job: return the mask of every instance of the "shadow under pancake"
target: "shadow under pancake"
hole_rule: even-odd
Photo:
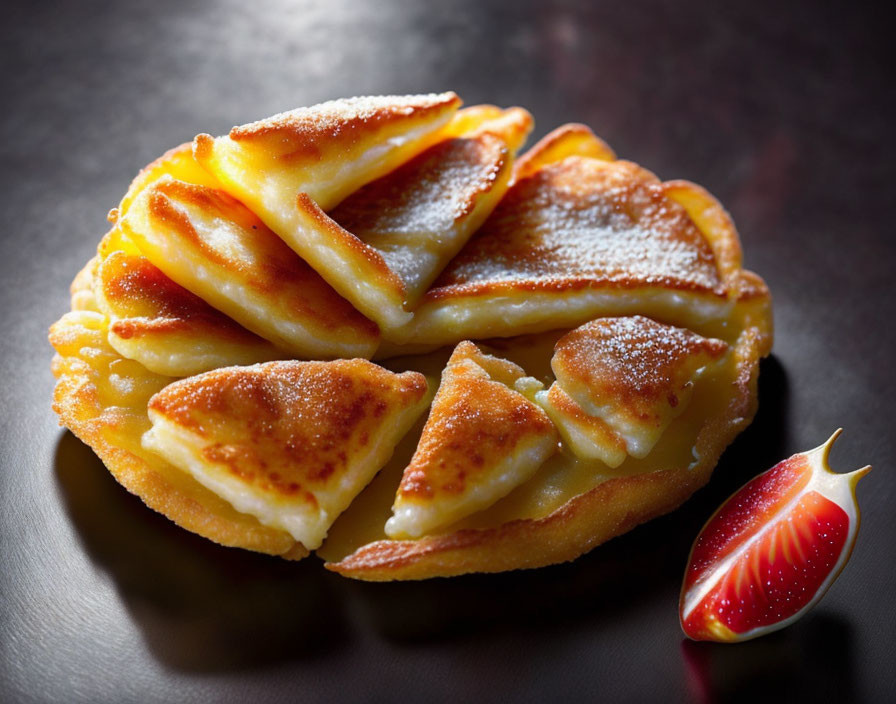
[[[337,594],[340,578],[325,571],[314,556],[295,563],[246,551],[222,547],[182,529],[149,509],[117,483],[91,449],[67,431],[58,442],[55,458],[55,472],[68,513],[91,559],[114,578],[117,589],[155,657],[170,667],[187,671],[216,671],[255,667],[278,662],[325,655],[345,642],[346,624]]]
[[[682,658],[689,690],[694,704],[719,704],[723,702],[792,702],[796,701],[839,702],[855,702],[857,698],[850,626],[846,622],[824,613],[812,613],[802,620],[778,632],[739,644],[722,644],[684,640],[681,644]]]
[[[382,635],[399,640],[416,641],[447,638],[479,637],[485,632],[570,630],[582,628],[589,629],[625,618],[627,612],[663,594],[678,594],[690,548],[702,525],[726,498],[749,479],[778,462],[786,451],[788,390],[786,372],[774,357],[762,361],[759,380],[759,408],[752,424],[725,451],[709,483],[679,509],[612,540],[572,562],[539,569],[489,575],[470,575],[447,579],[379,584],[352,583],[346,588],[360,603],[362,613]],[[677,608],[677,596],[670,603],[670,609]]]

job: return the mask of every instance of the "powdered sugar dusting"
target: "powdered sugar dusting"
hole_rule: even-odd
[[[492,216],[437,281],[434,288],[455,288],[459,291],[486,283],[507,282],[554,283],[558,286],[597,284],[621,286],[653,285],[723,293],[723,286],[710,246],[681,206],[665,198],[656,177],[631,162],[603,162],[592,159],[573,157],[547,167],[514,185]]]
[[[441,265],[462,246],[468,234],[467,229],[457,227],[460,220],[471,213],[478,199],[493,188],[507,160],[507,149],[500,139],[487,134],[475,139],[458,138],[440,142],[386,176],[362,188],[348,198],[330,214],[341,226],[381,252],[388,266],[413,290],[431,280]]]
[[[593,399],[607,396],[648,401],[658,398],[666,399],[676,386],[689,381],[692,373],[726,351],[728,345],[720,340],[705,338],[685,329],[662,324],[640,316],[597,319],[571,332],[558,341],[552,365],[558,378],[574,397],[586,394]]]
[[[335,138],[348,129],[356,127],[358,123],[376,122],[409,116],[419,111],[426,111],[460,102],[452,91],[440,94],[369,96],[335,100],[278,114],[262,120],[233,128],[230,133],[230,138],[237,141],[254,137],[276,133],[285,139],[291,137],[305,138],[328,135]]]

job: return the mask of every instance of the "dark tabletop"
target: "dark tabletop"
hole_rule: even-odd
[[[880,15],[816,2],[612,2],[590,3],[358,0],[313,3],[158,1],[146,2],[5,3],[2,16],[1,308],[2,421],[0,499],[0,701],[61,702],[428,700],[783,701],[886,701],[896,686],[896,560],[894,416],[894,243],[893,220],[894,106],[891,28]],[[104,233],[105,217],[140,166],[199,132],[222,133],[235,124],[338,96],[449,90],[474,103],[526,106],[536,117],[536,138],[566,120],[588,123],[618,151],[665,178],[687,178],[708,187],[731,210],[741,232],[747,266],[764,275],[775,297],[776,338],[773,356],[762,364],[759,415],[723,457],[709,486],[680,509],[565,565],[529,572],[399,584],[359,584],[325,572],[315,558],[294,564],[216,546],[178,529],[118,486],[87,447],[56,426],[46,329],[68,306],[67,285]],[[832,457],[841,472],[870,462],[876,468],[858,489],[864,520],[852,561],[814,612],[783,632],[736,647],[684,641],[677,619],[678,591],[688,550],[702,523],[731,491],[781,458],[821,443],[838,425],[846,429]]]

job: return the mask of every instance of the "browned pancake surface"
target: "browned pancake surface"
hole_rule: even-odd
[[[418,402],[426,392],[425,378],[415,373],[396,375],[363,359],[328,362],[275,362],[249,367],[224,368],[173,384],[151,399],[148,410],[211,442],[203,452],[209,461],[226,465],[240,480],[265,492],[315,499],[309,490],[343,480],[346,461],[374,441],[384,417]]]
[[[438,273],[430,267],[421,272],[417,262],[408,258],[415,253],[404,246],[416,239],[434,238],[431,233],[449,233],[456,222],[470,214],[479,199],[490,190],[508,163],[508,150],[503,140],[488,134],[474,138],[455,138],[438,143],[386,176],[362,188],[343,201],[330,215],[343,228],[378,249],[388,267],[416,297],[429,282],[429,276]],[[433,255],[439,257],[449,254],[436,240],[432,246]]]
[[[524,375],[525,371],[511,363],[484,355],[471,342],[463,342],[456,348],[445,371],[420,443],[410,465],[405,472],[398,490],[398,495],[431,500],[441,494],[464,495],[470,485],[480,481],[478,475],[493,468],[517,450],[522,441],[544,436],[556,443],[553,425],[545,413],[521,394],[508,387],[507,383]],[[490,375],[496,364],[504,368]]]
[[[228,136],[235,142],[248,142],[267,146],[278,158],[286,160],[294,159],[319,158],[323,153],[319,145],[324,145],[328,151],[350,148],[370,135],[374,135],[392,124],[403,125],[411,115],[420,122],[426,122],[430,117],[459,106],[461,101],[455,93],[447,93],[405,96],[368,96],[330,101],[308,108],[303,108],[278,114],[262,120],[232,128]]]
[[[729,347],[724,341],[703,337],[684,329],[657,323],[641,316],[597,319],[572,331],[558,341],[552,365],[559,382],[575,396],[596,401],[609,399],[625,409],[626,414],[640,421],[652,421],[657,405],[678,406],[675,389],[688,382],[695,369],[710,360],[719,358]]]
[[[628,288],[647,285],[724,295],[725,291],[709,244],[681,206],[665,197],[661,184],[651,173],[628,161],[608,162],[572,156],[517,182],[482,228],[442,274],[424,298],[433,300],[509,288],[561,291],[595,285]]]

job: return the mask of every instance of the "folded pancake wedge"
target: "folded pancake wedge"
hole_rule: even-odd
[[[384,176],[353,192],[330,213],[308,193],[296,194],[289,229],[277,222],[273,230],[361,312],[377,323],[385,334],[410,320],[410,311],[427,287],[497,205],[509,182],[514,154],[532,127],[530,113],[516,107],[503,111],[493,108],[460,115],[463,130],[448,124],[445,137]]]
[[[674,324],[726,333],[733,338],[746,324],[738,308],[749,305],[752,324],[770,327],[767,289],[758,277],[742,270],[733,258],[721,255],[738,246],[736,232],[728,221],[695,221],[688,209],[671,196],[683,196],[677,182],[668,186],[634,163],[573,156],[548,164],[516,182],[480,230],[457,255],[424,296],[406,333],[414,343],[443,344],[459,336],[482,338],[573,327],[598,316],[640,313]],[[703,232],[702,226],[715,228],[711,236]]]
[[[415,538],[486,508],[527,480],[557,448],[558,437],[551,421],[541,409],[512,386],[526,375],[523,370],[510,362],[485,355],[471,342],[462,342],[457,346],[446,367],[418,446],[398,488],[391,517],[385,527],[386,534],[394,538]]]
[[[109,344],[124,357],[138,361],[151,371],[168,376],[183,377],[224,366],[255,363],[283,357],[284,353],[269,342],[253,334],[222,313],[171,280],[144,257],[117,251],[110,254],[99,266],[96,279],[96,299],[99,310],[109,317]]]
[[[375,324],[362,316],[243,205],[223,191],[178,181],[166,175],[145,188],[135,200],[119,224],[126,237],[138,247],[141,253],[170,278],[253,332],[298,357],[311,358],[370,356],[377,345],[378,330]]]
[[[387,173],[440,139],[439,130],[447,124],[462,102],[455,93],[448,92],[440,94],[362,97],[336,100],[279,114],[256,122],[233,128],[227,136],[216,138],[203,134],[194,140],[194,154],[198,162],[217,178],[225,188],[258,214],[276,231],[290,231],[291,207],[297,193],[305,193],[326,210],[331,209],[349,194],[365,184]]]
[[[628,454],[640,459],[647,456],[671,422],[687,408],[698,376],[703,369],[720,358],[729,348],[722,340],[706,338],[684,329],[658,323],[642,316],[597,319],[568,333],[557,342],[551,365],[557,380],[548,392],[539,392],[536,396],[566,438],[570,438],[573,451],[587,457],[598,457],[602,454],[613,455],[614,462],[621,438]]]
[[[341,249],[345,261],[352,262],[353,280],[337,287],[348,296],[358,288],[358,274],[366,277],[366,285],[378,289],[373,295],[359,295],[355,305],[378,323],[385,334],[403,320],[438,274],[494,209],[508,185],[514,153],[531,129],[532,119],[526,111],[517,108],[501,111],[482,120],[472,120],[466,110],[459,113],[459,121],[467,126],[464,130],[449,129],[459,135],[439,142],[387,175],[365,186],[351,195],[329,214],[342,229],[329,228],[331,249]],[[386,303],[396,310],[389,312],[382,307]]]
[[[309,553],[287,533],[261,525],[256,518],[239,512],[184,472],[142,448],[140,438],[150,427],[146,405],[151,396],[169,384],[173,379],[150,372],[136,362],[122,358],[107,342],[108,320],[97,312],[79,311],[66,314],[50,329],[50,341],[57,353],[51,368],[57,378],[53,406],[63,424],[95,451],[117,481],[151,508],[163,514],[178,525],[222,545],[242,548],[292,559],[300,559]]]
[[[756,386],[764,334],[753,328],[743,331],[719,366],[697,380],[693,400],[686,411],[675,419],[649,455],[643,459],[629,457],[613,471],[596,461],[585,461],[564,450],[548,459],[532,478],[491,507],[457,523],[414,540],[389,540],[382,532],[378,539],[368,528],[376,516],[388,514],[388,503],[377,505],[365,491],[357,500],[360,511],[349,511],[333,530],[341,540],[327,541],[318,553],[328,560],[327,568],[344,576],[369,581],[407,580],[538,567],[574,559],[600,544],[680,505],[708,480],[724,448],[749,424],[756,409]],[[384,488],[371,484],[372,492]],[[351,536],[364,537],[361,542]]]
[[[318,548],[330,525],[389,458],[395,446],[425,409],[427,383],[422,375],[412,372],[396,374],[363,359],[324,362],[272,362],[246,367],[223,368],[174,383],[153,396],[148,405],[152,428],[143,437],[143,446],[191,474],[200,482],[240,511],[257,517],[262,524],[286,531],[307,548]]]

